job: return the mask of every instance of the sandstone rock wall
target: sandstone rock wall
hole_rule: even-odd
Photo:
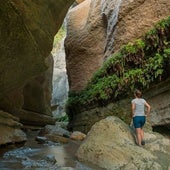
[[[0,50],[1,54],[0,81],[0,96],[14,89],[18,88],[24,85],[25,81],[36,75],[40,74],[45,71],[47,66],[44,61],[45,57],[49,55],[51,50],[53,41],[53,37],[59,28],[67,11],[68,7],[70,6],[72,1],[61,0],[57,1],[52,0],[48,1],[44,0],[40,1],[27,2],[22,0],[16,0],[12,1],[10,0],[5,1],[1,2],[0,7],[1,12],[0,27],[0,38],[1,42]]]
[[[86,0],[75,7],[69,12],[68,23],[68,34],[65,43],[66,50],[67,66],[70,89],[76,91],[82,90],[86,85],[93,74],[102,64],[105,58],[109,57],[113,52],[117,51],[120,47],[122,45],[140,37],[145,34],[148,30],[152,28],[154,24],[160,20],[169,16],[170,10],[170,1],[164,0],[104,0],[95,0],[93,1],[87,0]]]
[[[114,51],[120,48],[121,45],[127,43],[144,35],[148,30],[152,28],[155,23],[170,15],[170,1],[164,0],[131,0],[125,1],[127,0],[122,0],[122,4],[120,8],[119,18],[115,30],[116,33],[114,39],[115,39],[114,44]]]
[[[0,3],[0,79],[0,109],[14,115],[19,117],[23,122],[30,123],[33,121],[35,125],[44,125],[48,123],[53,123],[50,105],[51,95],[51,84],[52,72],[49,73],[47,69],[51,69],[53,67],[51,63],[45,61],[50,54],[52,47],[54,34],[56,34],[61,25],[69,7],[73,2],[73,0],[38,0],[34,1],[14,0],[7,0]],[[4,130],[0,136],[6,135]],[[43,122],[41,124],[41,117]],[[36,118],[38,113],[38,119]]]
[[[147,91],[146,91],[145,95],[147,99],[148,97],[148,102],[152,103],[151,104],[151,108],[152,110],[150,119],[153,127],[160,126],[164,126],[167,128],[167,132],[169,128],[170,130],[170,79],[167,79],[167,80],[159,84],[154,85],[154,86]]]
[[[66,55],[66,63],[70,90],[80,90],[84,88],[87,83],[90,79],[93,73],[102,65],[105,45],[105,30],[103,26],[102,18],[100,14],[100,0],[94,1],[86,0],[81,3],[70,10],[67,20],[67,36],[65,41]]]
[[[76,0],[76,3],[80,4],[81,3],[86,0]]]

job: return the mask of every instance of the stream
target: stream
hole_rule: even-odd
[[[38,131],[31,131],[26,135],[28,136],[28,140],[25,144],[19,145],[13,145],[1,146],[0,151],[0,170],[15,170],[13,169],[20,170],[75,170],[99,170],[100,168],[92,166],[93,165],[85,165],[76,160],[75,154],[81,142],[79,141],[70,140],[67,144],[56,143],[50,142],[43,144],[38,144],[38,143],[35,139],[38,133]]]

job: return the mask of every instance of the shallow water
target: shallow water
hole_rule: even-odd
[[[54,143],[50,142],[46,144],[38,144],[35,138],[38,132],[36,131],[30,131],[28,135],[28,141],[22,146],[18,146],[19,148],[15,147],[17,146],[11,145],[5,146],[0,148],[0,170],[15,170],[13,169],[20,170],[34,169],[37,170],[43,170],[47,169],[52,170],[59,169],[65,167],[70,167],[69,170],[71,169],[82,170],[99,170],[100,168],[90,165],[85,165],[77,161],[75,154],[81,142],[77,141],[70,140],[68,144],[66,144]]]

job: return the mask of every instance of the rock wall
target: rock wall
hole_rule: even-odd
[[[121,45],[138,38],[145,34],[155,23],[162,19],[167,17],[170,12],[170,1],[164,0],[108,0],[96,0],[92,1],[86,0],[81,3],[70,10],[68,17],[68,32],[65,43],[66,51],[66,58],[68,74],[69,82],[70,89],[76,91],[82,90],[86,85],[92,76],[94,72],[101,66],[105,58],[109,57],[113,53],[119,49]]]
[[[159,84],[154,85],[154,86],[147,91],[146,91],[145,95],[148,100],[151,104],[151,111],[152,109],[150,120],[151,120],[151,124],[153,127],[160,126],[164,126],[167,128],[167,132],[169,128],[170,129],[170,94],[170,79],[167,79],[167,80]]]
[[[81,3],[70,10],[67,19],[67,34],[65,42],[66,56],[66,65],[68,76],[70,90],[80,90],[84,88],[86,84],[90,79],[93,73],[102,65],[103,61],[104,52],[105,44],[105,36],[106,36],[101,15],[100,15],[100,1],[85,0]]]
[[[51,71],[47,81],[47,74],[49,74],[48,68],[52,69],[52,62],[46,62],[51,51],[54,37],[61,25],[69,7],[73,2],[73,0],[39,0],[35,1],[13,0],[7,0],[0,3],[0,39],[1,43],[0,48],[0,109],[4,111],[19,117],[21,121],[27,124],[34,122],[34,125],[44,125],[48,123],[55,123],[51,116],[52,116],[50,105],[51,95],[51,85],[50,83],[52,76]],[[5,134],[5,130],[1,135],[1,137]],[[14,132],[10,131],[10,135]],[[41,124],[41,117],[43,122]]]
[[[152,28],[155,23],[169,16],[170,10],[170,1],[164,0],[131,0],[125,1],[127,0],[122,0],[122,4],[120,8],[119,17],[118,22],[115,28],[115,32],[116,32],[114,39],[114,51],[120,48],[121,45],[138,38],[144,35],[148,30]]]
[[[51,50],[53,41],[53,37],[59,28],[72,1],[62,0],[57,1],[51,0],[47,2],[46,0],[32,2],[28,2],[21,0],[7,0],[0,3],[1,16],[0,29],[1,33],[0,37],[1,43],[0,49],[1,53],[0,82],[0,96],[8,92],[12,89],[16,89],[24,85],[25,81],[36,75],[40,74],[45,71],[47,66],[44,61],[45,57],[49,55]]]

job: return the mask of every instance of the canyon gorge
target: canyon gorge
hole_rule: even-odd
[[[80,131],[88,135],[85,141],[78,151],[76,155],[79,161],[89,162],[93,163],[101,168],[110,169],[133,169],[146,168],[168,170],[170,167],[169,162],[169,148],[170,144],[169,137],[165,137],[151,131],[155,128],[161,129],[160,134],[165,128],[167,135],[170,128],[170,54],[168,50],[170,47],[170,26],[169,22],[170,10],[170,0],[75,0],[39,0],[35,1],[17,0],[7,0],[0,3],[0,103],[0,145],[24,142],[28,140],[27,133],[24,132],[25,129],[40,129],[47,125],[55,125],[58,111],[54,111],[55,107],[67,113],[69,118],[68,130],[73,131]],[[123,94],[116,97],[107,89],[113,100],[98,100],[99,93],[93,98],[88,100],[82,97],[85,93],[89,86],[93,88],[94,76],[101,69],[106,67],[108,60],[120,53],[125,57],[123,47],[126,48],[128,43],[132,44],[140,39],[147,40],[146,35],[150,35],[154,34],[158,29],[158,35],[152,39],[160,44],[152,48],[148,45],[149,53],[147,50],[146,43],[142,50],[138,52],[136,61],[142,63],[138,64],[128,61],[125,69],[133,69],[133,66],[137,67],[150,60],[145,57],[144,49],[150,57],[156,48],[158,54],[166,50],[165,63],[163,68],[166,73],[156,77],[148,86],[143,86],[144,96],[151,105],[151,112],[149,125],[146,127],[148,144],[144,149],[136,148],[133,137],[129,128],[131,110],[130,103],[133,96],[132,91],[130,86],[121,89]],[[64,21],[66,32],[65,39],[61,40],[62,49],[56,54],[52,54],[54,37],[62,26]],[[104,78],[108,75],[113,77],[116,73],[120,79],[123,68],[116,64],[116,58],[110,70],[98,78]],[[135,161],[135,156],[142,154],[142,161]],[[165,24],[160,28],[158,23],[166,19]],[[122,156],[122,148],[126,149],[126,155]],[[122,159],[120,161],[113,155],[119,155]],[[109,141],[109,138],[116,142],[112,145]],[[110,155],[105,152],[110,150],[114,151]],[[72,100],[69,106],[69,100],[65,101],[68,97]],[[162,158],[159,163],[159,154],[162,154]],[[147,33],[153,29],[157,30],[155,32]],[[64,57],[66,61],[58,59]],[[116,140],[116,133],[120,138]],[[112,128],[113,130],[115,136],[112,136]],[[102,143],[103,139],[106,143],[106,145]],[[100,139],[99,133],[103,134]],[[135,52],[130,53],[127,58]],[[102,162],[106,157],[106,162]],[[100,150],[96,149],[102,146]],[[61,104],[59,99],[62,99]]]

